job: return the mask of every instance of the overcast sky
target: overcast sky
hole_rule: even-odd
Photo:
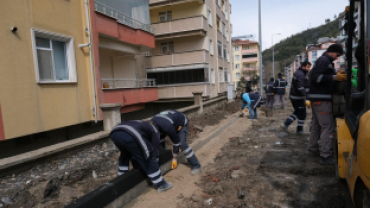
[[[307,29],[308,28],[316,27],[325,23],[325,19],[329,18],[333,20],[334,15],[337,15],[345,10],[345,8],[348,4],[349,0],[261,0],[262,35],[262,49],[270,48],[272,45],[271,35],[279,32],[282,35],[274,36],[274,43],[278,43],[280,40]],[[231,22],[233,25],[233,37],[249,34],[255,34],[255,40],[258,41],[258,0],[230,0],[232,7]]]

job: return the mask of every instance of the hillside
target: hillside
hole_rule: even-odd
[[[338,17],[338,18],[324,25],[315,28],[309,29],[300,33],[294,35],[276,44],[275,45],[275,73],[283,72],[285,65],[292,63],[294,59],[295,55],[296,55],[305,50],[306,45],[316,43],[320,37],[334,37],[338,36],[340,32],[339,29],[339,19],[342,17]],[[272,72],[272,48],[268,48],[262,52],[263,56],[263,64],[268,72]]]

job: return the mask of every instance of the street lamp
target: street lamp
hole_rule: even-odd
[[[258,17],[259,27],[259,58],[259,63],[260,79],[260,95],[263,96],[263,82],[262,65],[262,42],[261,25],[261,0],[259,0],[259,4],[258,9],[259,9],[258,13],[259,19]]]
[[[273,34],[272,37],[272,43],[273,55],[272,59],[273,58],[272,66],[273,70],[273,76],[275,80],[275,78],[274,63],[274,48],[273,37],[277,35],[282,35],[279,33],[275,33],[277,34]]]

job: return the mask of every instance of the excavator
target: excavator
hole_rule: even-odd
[[[335,119],[337,128],[336,138],[333,139],[333,150],[336,161],[335,169],[337,179],[346,182],[350,192],[354,205],[359,208],[370,208],[370,70],[369,50],[370,46],[370,0],[349,0],[349,6],[346,7],[343,25],[345,36],[346,67],[347,81],[337,85],[337,92],[333,96],[333,115]]]

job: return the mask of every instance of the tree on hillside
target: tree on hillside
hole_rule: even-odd
[[[329,23],[330,21],[329,17],[328,19],[325,19],[325,24]]]

